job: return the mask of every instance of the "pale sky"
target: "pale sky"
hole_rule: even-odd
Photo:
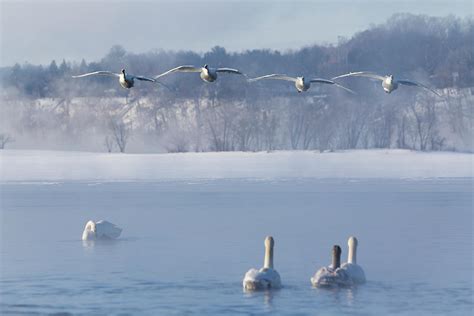
[[[89,62],[102,58],[114,44],[122,45],[127,51],[139,53],[160,49],[205,51],[216,45],[223,46],[229,51],[265,48],[282,50],[295,49],[313,44],[336,43],[339,36],[349,37],[373,24],[381,24],[394,13],[405,12],[435,16],[445,16],[450,14],[461,17],[473,16],[473,0],[332,0],[318,1],[224,0],[124,1],[105,0],[97,1],[46,1],[42,0],[16,1],[0,0],[0,67],[24,62],[48,64],[54,59],[60,62],[63,58],[80,61],[83,57]]]

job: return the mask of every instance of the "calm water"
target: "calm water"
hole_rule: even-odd
[[[59,183],[5,183],[0,185],[1,201],[0,314],[39,314],[62,313],[80,314],[219,315],[226,314],[347,315],[470,315],[473,311],[473,179],[403,180],[294,180],[226,180],[169,182]],[[353,234],[359,238],[359,263],[365,268],[368,284],[353,289],[323,290],[311,288],[309,279],[318,268],[329,263],[332,244],[342,245],[344,261],[347,254],[346,238]],[[263,265],[263,238],[270,233],[275,239],[275,267],[280,273],[285,288],[274,292],[247,294],[242,291],[241,281],[247,269]],[[115,242],[85,244],[80,239],[86,220],[104,218],[124,228],[122,238]]]

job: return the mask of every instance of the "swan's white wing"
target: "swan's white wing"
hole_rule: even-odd
[[[163,76],[167,75],[171,73],[178,72],[201,72],[201,70],[202,68],[189,65],[182,65],[184,66],[179,66],[169,70],[161,74],[154,77],[154,79],[157,79]]]
[[[229,68],[218,68],[217,67],[216,72],[231,73],[234,74],[238,74],[242,75],[244,74],[239,71],[240,70]]]
[[[164,87],[170,91],[176,91],[176,88],[172,87],[169,86],[159,81],[155,80],[154,81],[155,83]]]
[[[320,83],[331,84],[335,84],[335,82],[331,80],[318,78],[315,78],[310,80],[311,83]]]
[[[357,264],[349,263],[344,263],[341,267],[341,269],[345,271],[352,280],[353,283],[358,284],[362,284],[366,282],[366,279],[365,274],[362,268],[362,267]]]
[[[331,80],[319,78],[315,78],[310,80],[311,83],[317,83],[332,84],[336,85],[336,86],[345,90],[353,94],[357,94],[354,91],[339,84]]]
[[[80,75],[74,76],[71,77],[74,78],[78,78],[95,75],[101,75],[114,76],[118,77],[121,75],[119,74],[108,71],[96,71],[94,72],[88,73]]]
[[[412,86],[416,86],[424,88],[432,92],[441,97],[441,95],[439,94],[434,90],[418,82],[413,81],[409,80],[397,80],[398,83],[404,85]]]
[[[351,279],[345,270],[338,268],[335,270],[329,267],[324,267],[319,269],[311,279],[312,285],[316,287],[328,287],[349,286],[353,284]]]
[[[365,77],[373,79],[382,80],[382,82],[385,78],[384,76],[378,75],[371,72],[362,71],[358,72],[351,72],[343,75],[337,76],[331,79],[333,80],[345,77],[354,76]]]
[[[268,79],[283,80],[294,82],[298,81],[297,80],[297,78],[286,76],[288,75],[278,74],[269,74],[271,75],[267,75],[250,79],[247,81],[252,82],[264,79]]]
[[[99,220],[101,221],[96,222],[96,232],[97,238],[114,239],[118,238],[120,235],[122,231],[123,230],[114,224],[104,220]]]
[[[133,78],[138,80],[152,82],[156,82],[156,80],[154,79],[149,78],[141,76],[132,76]]]
[[[357,93],[354,91],[344,86],[337,83],[334,83],[336,86],[345,90],[348,92],[356,95]]]
[[[318,286],[324,282],[325,282],[325,277],[329,275],[330,275],[330,269],[329,271],[326,267],[322,267],[315,273],[313,277],[311,277],[311,282],[313,286]]]

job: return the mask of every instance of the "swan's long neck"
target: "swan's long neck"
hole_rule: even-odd
[[[348,241],[348,263],[356,264],[357,262],[357,254],[356,256],[357,250],[357,246],[358,242],[356,238],[354,237],[350,237]]]
[[[267,237],[265,240],[265,253],[264,264],[264,268],[269,269],[267,268],[273,269],[273,253],[274,241],[272,237]]]
[[[336,246],[333,246],[332,259],[332,268],[335,269],[339,268],[340,266],[341,249],[338,245],[334,245]]]
[[[82,240],[91,240],[95,239],[96,235],[96,227],[94,222],[90,220],[90,221],[87,222],[82,236]]]

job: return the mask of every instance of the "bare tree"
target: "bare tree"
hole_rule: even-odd
[[[448,89],[447,93],[445,97],[447,107],[446,110],[446,116],[450,129],[454,134],[459,136],[463,143],[471,150],[473,150],[472,143],[473,139],[472,137],[474,118],[473,106],[470,100],[470,89]]]
[[[347,102],[341,114],[343,116],[342,125],[340,129],[341,137],[341,141],[339,145],[345,149],[352,149],[357,148],[360,138],[366,127],[368,119],[368,106],[363,102]]]
[[[108,135],[109,136],[106,136],[104,140],[104,144],[106,148],[108,153],[111,153],[113,151],[114,143],[114,139],[113,137]]]
[[[416,139],[418,140],[420,150],[424,151],[428,149],[428,145],[434,141],[437,137],[436,125],[437,117],[436,119],[435,103],[430,99],[422,99],[417,102],[410,104],[409,108],[413,117],[413,124],[417,135]]]
[[[305,131],[307,131],[308,118],[304,105],[301,101],[302,100],[298,100],[294,102],[296,103],[290,105],[288,116],[288,128],[291,148],[294,150],[298,149],[300,144],[301,139]]]
[[[174,129],[172,134],[167,136],[167,141],[165,145],[166,150],[169,152],[173,153],[177,153],[188,152],[189,150],[189,140],[188,136],[185,132],[185,131]]]
[[[371,122],[372,128],[371,128],[373,143],[374,148],[390,148],[392,141],[392,139],[396,117],[395,111],[393,107],[386,107],[381,106],[377,111],[375,119]]]
[[[407,121],[408,121],[407,117],[405,113],[402,113],[399,118],[397,122],[397,139],[396,143],[398,148],[406,149],[409,148],[407,141],[408,125]]]
[[[114,139],[116,144],[118,147],[121,153],[124,153],[126,148],[127,144],[130,134],[130,130],[123,121],[114,120],[110,120],[110,128]]]
[[[276,135],[279,122],[276,115],[274,115],[269,111],[263,111],[261,121],[260,128],[263,135],[263,140],[267,151],[271,151],[275,149],[276,145]]]
[[[4,149],[7,143],[15,142],[14,141],[14,139],[9,134],[1,133],[0,136],[0,149]]]
[[[230,151],[234,150],[234,126],[237,115],[235,108],[232,107],[232,105],[223,105],[219,106],[214,106],[208,109],[206,117],[209,129],[209,135],[211,146],[211,150],[218,151]]]

